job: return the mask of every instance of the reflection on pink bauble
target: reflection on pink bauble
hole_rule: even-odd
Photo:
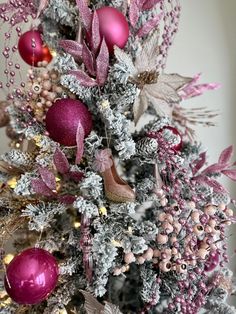
[[[208,259],[205,264],[205,271],[209,272],[214,270],[218,265],[220,261],[220,256],[216,251],[212,253],[211,253]]]
[[[98,15],[99,21],[100,31],[101,37],[104,37],[105,39],[110,52],[113,52],[114,45],[115,45],[121,48],[124,48],[128,40],[129,34],[129,28],[128,23],[124,15],[118,10],[112,7],[102,7],[96,11]]]
[[[36,248],[31,248],[24,251],[15,257],[8,266],[6,271],[5,282],[5,288],[10,297],[18,304],[26,304],[30,305],[39,303],[46,299],[50,293],[54,290],[58,280],[59,272],[58,265],[56,259],[48,252],[42,249]]]
[[[90,113],[87,108],[82,102],[78,100],[68,99],[60,99],[55,102],[49,109],[46,115],[46,129],[53,140],[61,144],[67,146],[76,146],[76,135],[78,127],[79,121],[83,127],[85,132],[85,136],[88,136],[92,129],[92,118]]]
[[[44,45],[44,44],[41,37],[41,33],[37,30],[31,30],[21,35],[18,44],[18,49],[19,53],[24,61],[28,64],[37,67],[39,62],[45,61],[49,63],[52,59],[52,56],[48,47]]]

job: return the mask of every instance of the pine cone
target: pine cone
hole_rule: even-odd
[[[137,155],[144,158],[153,159],[156,157],[158,146],[157,141],[154,139],[150,138],[146,137],[148,138],[144,138],[137,142],[136,147]]]
[[[218,205],[223,204],[228,205],[230,202],[230,196],[228,194],[214,193],[212,197],[212,202],[214,205]]]
[[[33,165],[34,159],[33,154],[27,152],[23,152],[19,150],[13,149],[12,150],[2,156],[2,160],[13,166],[17,168],[27,168]]]

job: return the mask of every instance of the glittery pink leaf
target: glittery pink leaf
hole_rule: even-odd
[[[200,158],[198,160],[194,161],[194,165],[192,171],[193,169],[193,174],[195,175],[204,165],[206,161],[206,152],[204,152],[199,155]]]
[[[146,0],[143,5],[142,8],[144,10],[150,10],[158,3],[162,1],[160,0]]]
[[[91,44],[94,55],[97,51],[101,43],[101,38],[99,24],[99,20],[97,12],[95,11],[93,15],[92,28],[92,37]]]
[[[97,56],[96,64],[97,82],[100,86],[104,85],[106,81],[108,73],[109,63],[109,53],[107,45],[105,41],[105,39],[103,39],[98,57]]]
[[[49,0],[40,0],[38,9],[37,16],[38,17],[42,14],[47,7],[49,2]]]
[[[229,164],[230,161],[233,155],[233,147],[232,145],[230,146],[224,150],[223,151],[220,156],[219,159],[219,163],[222,164]]]
[[[88,0],[76,0],[77,5],[79,9],[79,11],[80,17],[85,28],[88,32],[90,31],[92,20],[92,14],[88,6],[87,1]]]
[[[84,175],[82,172],[74,171],[70,171],[68,175],[70,179],[71,179],[78,183],[79,182],[83,179]]]
[[[200,183],[205,184],[213,188],[214,191],[218,193],[226,192],[226,189],[217,181],[213,179],[206,176],[200,176],[196,178],[196,181]]]
[[[54,190],[56,190],[56,181],[55,176],[51,171],[46,168],[39,168],[39,173],[43,181],[49,189]]]
[[[215,83],[211,83],[194,85],[199,81],[201,74],[200,72],[199,74],[195,75],[191,82],[179,91],[179,93],[182,99],[184,100],[202,95],[204,92],[212,90],[215,90],[221,87],[221,84]]]
[[[201,77],[202,73],[198,73],[195,75],[194,76],[191,82],[187,85],[186,86],[185,88],[189,88],[188,87],[196,85],[196,84],[199,80]]]
[[[57,197],[57,198],[60,202],[64,204],[69,205],[73,204],[76,199],[76,197],[72,195],[61,195]]]
[[[84,129],[81,123],[79,122],[77,129],[76,139],[77,145],[76,163],[77,164],[79,164],[80,163],[83,156],[84,150],[84,140],[85,134]]]
[[[213,188],[215,192],[226,192],[225,188],[217,181],[213,179],[209,179],[209,181],[208,179],[206,183],[209,184],[207,185]]]
[[[60,47],[66,52],[70,54],[77,60],[82,58],[82,52],[83,46],[75,41],[71,40],[61,40],[59,44]]]
[[[202,173],[203,174],[211,174],[218,173],[225,169],[228,166],[225,164],[220,164],[216,163],[212,165],[211,165],[205,169]]]
[[[86,68],[90,75],[95,76],[96,72],[95,74],[94,62],[94,58],[91,52],[87,46],[85,42],[83,43],[82,58],[83,62]]]
[[[54,194],[50,188],[42,181],[44,180],[38,179],[32,179],[31,182],[33,191],[37,194],[38,194],[49,197],[54,195]]]
[[[62,174],[64,174],[68,173],[70,168],[69,163],[64,153],[58,148],[57,148],[54,154],[53,159],[54,165],[55,165],[58,172]]]
[[[140,9],[138,5],[137,0],[131,0],[129,12],[129,19],[132,26],[135,27],[139,19]]]
[[[150,33],[153,29],[158,26],[163,16],[163,13],[160,13],[148,21],[138,30],[137,35],[137,36],[142,37],[143,37]]]
[[[226,170],[222,171],[222,173],[232,180],[235,181],[236,181],[236,169],[232,169],[230,170]]]
[[[69,74],[74,75],[80,83],[83,86],[88,87],[92,87],[97,86],[97,82],[93,79],[89,77],[86,73],[81,70],[73,70],[69,72]]]

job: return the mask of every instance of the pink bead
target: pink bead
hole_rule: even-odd
[[[43,89],[48,90],[48,91],[51,90],[52,86],[52,83],[48,80],[46,81],[44,81],[43,84]]]
[[[200,219],[199,221],[200,214],[199,211],[194,211],[193,213],[192,211],[191,217],[194,222],[199,223]]]
[[[208,233],[212,233],[213,229],[209,226],[207,225],[205,228],[205,232]]]
[[[140,265],[144,264],[145,260],[145,258],[141,256],[140,255],[137,259],[137,263]]]
[[[165,272],[169,272],[171,270],[172,266],[170,262],[169,261],[165,262],[166,261],[162,261],[159,263],[159,267],[161,271]]]
[[[173,226],[176,233],[178,234],[182,228],[182,226],[179,222],[175,221],[177,222],[174,222]]]
[[[174,220],[173,215],[169,214],[168,215],[167,213],[166,218],[170,223],[173,223]]]
[[[204,229],[202,225],[200,224],[196,224],[193,229],[193,232],[198,236],[202,235],[204,233]]]
[[[160,251],[157,249],[155,249],[153,254],[155,258],[156,257],[159,257],[160,255]]]
[[[202,259],[206,259],[207,255],[209,255],[209,251],[205,249],[199,249],[197,253],[197,256],[201,258]]]
[[[228,217],[232,217],[234,214],[232,209],[227,208],[225,212],[225,213]]]
[[[153,256],[154,253],[152,248],[148,248],[148,250],[143,254],[143,258],[148,261],[152,260]]]
[[[167,219],[167,215],[165,213],[161,213],[158,217],[159,221],[163,222],[164,221]]]
[[[208,221],[209,227],[210,225],[213,229],[215,227],[217,222],[216,221],[215,219],[211,219]]]
[[[136,259],[135,258],[134,254],[131,252],[127,253],[126,253],[124,257],[124,260],[126,264],[130,264],[134,262],[135,262]]]
[[[117,276],[121,275],[122,271],[121,268],[115,268],[113,272],[114,277],[115,276]]]
[[[178,250],[176,248],[172,248],[172,253],[173,255],[177,255],[178,254]]]
[[[224,211],[226,207],[226,205],[222,203],[222,205],[221,203],[218,207],[220,211],[221,210]]]
[[[157,242],[160,244],[166,244],[168,241],[168,236],[163,234],[158,234],[157,238]]]
[[[206,214],[211,216],[215,214],[216,213],[216,209],[215,206],[211,205],[207,205],[209,206],[205,207],[204,211],[205,213]]]
[[[162,198],[160,202],[161,206],[165,207],[168,203],[168,200],[165,198],[163,198],[163,200]]]
[[[173,226],[167,221],[166,221],[164,222],[163,222],[162,226],[166,233],[168,234],[173,232],[174,230]]]

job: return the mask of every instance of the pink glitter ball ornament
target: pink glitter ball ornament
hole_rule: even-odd
[[[41,302],[47,298],[50,293],[54,290],[58,280],[59,272],[58,265],[56,259],[50,253],[45,250],[37,248],[31,248],[27,249],[15,257],[8,266],[6,271],[5,282],[5,288],[10,297],[18,304],[25,304],[30,305],[37,304]]]
[[[78,100],[68,99],[60,99],[55,102],[49,109],[46,115],[46,129],[52,139],[62,145],[69,146],[76,146],[76,136],[79,123],[80,122],[84,130],[86,136],[88,136],[92,129],[92,117],[86,106],[82,102]]]
[[[98,14],[100,31],[101,37],[104,37],[106,41],[110,53],[112,53],[115,45],[121,48],[124,48],[128,40],[129,34],[129,26],[127,21],[124,15],[118,10],[112,7],[103,7],[95,11]]]

